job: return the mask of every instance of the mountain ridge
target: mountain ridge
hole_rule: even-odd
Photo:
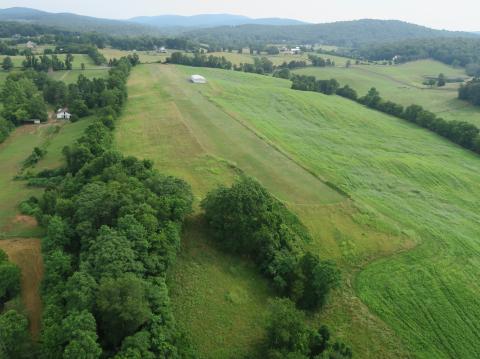
[[[303,21],[292,19],[271,17],[273,18],[251,18],[246,16],[224,13],[222,14],[200,14],[191,16],[173,15],[175,14],[151,16],[139,16],[128,19],[127,21],[159,27],[206,27],[229,26],[234,26],[250,24],[287,26],[302,25],[310,24]]]

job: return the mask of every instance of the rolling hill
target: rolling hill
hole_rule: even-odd
[[[382,20],[365,19],[361,20],[336,22],[332,23],[291,26],[245,25],[233,27],[221,27],[210,29],[203,29],[193,32],[187,32],[186,35],[205,43],[224,44],[236,43],[240,45],[247,45],[253,43],[298,43],[309,44],[320,43],[348,47],[354,47],[364,44],[391,42],[409,39],[448,37],[476,37],[476,35],[468,32],[457,32],[442,30],[436,30],[422,26],[396,20]]]
[[[95,32],[120,35],[159,35],[160,31],[156,28],[150,26],[118,20],[104,19],[67,13],[52,13],[29,8],[17,7],[0,9],[0,21],[12,21],[47,26],[70,31],[79,32]]]
[[[480,252],[478,207],[479,199],[474,189],[479,179],[480,160],[477,156],[409,123],[368,109],[339,97],[291,90],[288,81],[250,74],[222,70],[151,64],[136,68],[129,82],[130,99],[116,131],[116,146],[124,153],[154,160],[158,169],[185,179],[192,185],[197,201],[217,184],[227,184],[241,172],[256,178],[301,217],[314,237],[311,248],[322,257],[336,260],[343,267],[344,283],[323,314],[312,315],[312,321],[330,324],[335,330],[335,335],[353,346],[356,358],[473,358],[479,349],[479,289],[474,279],[480,272],[480,266],[475,257]],[[252,347],[258,344],[264,317],[251,314],[262,312],[268,292],[262,279],[249,272],[251,268],[217,252],[197,217],[188,227],[182,253],[172,273],[172,295],[176,316],[200,349],[202,358],[253,357]],[[200,73],[210,81],[206,86],[194,86],[186,81],[192,73]],[[348,197],[337,192],[326,183],[341,188]]]
[[[188,16],[171,15],[149,16],[144,16],[131,18],[129,21],[141,24],[159,27],[192,27],[199,28],[225,26],[235,26],[249,24],[274,25],[282,26],[291,25],[301,25],[306,23],[298,20],[277,18],[265,18],[255,19],[244,16],[228,14],[200,14],[202,15]]]

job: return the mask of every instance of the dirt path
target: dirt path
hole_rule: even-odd
[[[30,328],[33,338],[37,340],[39,333],[42,308],[42,304],[40,296],[40,285],[43,275],[43,263],[41,253],[40,239],[28,238],[15,238],[11,239],[0,240],[0,248],[6,252],[10,260],[20,267],[22,274],[21,279],[22,301],[28,314],[30,322]]]

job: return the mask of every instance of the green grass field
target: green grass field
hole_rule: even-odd
[[[313,316],[312,320],[331,325],[336,335],[352,345],[357,357],[474,358],[480,349],[480,303],[478,299],[480,289],[475,280],[480,273],[478,234],[480,230],[479,199],[475,189],[480,179],[480,158],[428,132],[402,121],[365,108],[339,97],[289,90],[289,82],[262,76],[218,70],[146,64],[135,69],[129,82],[129,103],[116,132],[117,147],[127,153],[153,159],[161,170],[183,177],[191,183],[198,199],[216,183],[229,183],[240,170],[256,178],[299,215],[315,236],[311,247],[323,257],[334,258],[344,269],[344,283],[323,314]],[[238,303],[235,312],[254,310],[262,315],[242,321],[231,319],[231,300],[221,300],[231,288],[217,283],[239,283],[223,263],[235,261],[214,249],[200,226],[194,231],[188,226],[182,253],[172,273],[172,294],[177,317],[187,329],[205,357],[229,357],[248,352],[249,345],[260,335],[267,292],[261,290],[263,280],[245,268],[245,281],[235,290],[245,292],[250,301]],[[193,85],[186,80],[192,73],[200,73],[208,79],[208,85]],[[328,181],[339,187],[353,199],[343,197],[324,183]],[[235,336],[224,336],[232,330],[232,325],[236,326]],[[234,354],[227,350],[235,346]],[[242,328],[253,328],[245,333]]]
[[[35,146],[47,149],[47,155],[37,164],[33,170],[38,170],[57,167],[62,161],[62,148],[71,143],[82,134],[85,127],[92,121],[87,119],[74,123],[61,123],[59,132],[54,131],[55,123],[39,125],[27,125],[17,128],[4,143],[0,144],[0,235],[4,237],[38,237],[44,232],[29,218],[20,215],[18,204],[33,195],[38,195],[42,193],[41,189],[27,187],[24,181],[13,180],[15,176],[20,173],[23,161],[30,155]]]
[[[141,63],[153,63],[161,61],[163,62],[169,55],[168,53],[157,53],[154,51],[129,51],[110,48],[104,48],[99,51],[107,58],[107,60],[115,58],[119,58],[131,54],[135,53],[139,56]]]
[[[319,178],[290,158],[275,145],[240,121],[231,113],[213,104],[211,96],[216,97],[223,92],[222,81],[229,81],[234,87],[253,83],[261,89],[278,89],[290,92],[288,82],[264,76],[255,76],[208,69],[191,69],[166,65],[138,66],[133,72],[129,81],[129,101],[116,131],[117,148],[125,153],[152,159],[162,171],[182,177],[192,184],[197,199],[202,198],[207,191],[219,183],[230,183],[240,170],[258,179],[279,198],[285,201],[307,222],[318,241],[314,244],[323,255],[343,261],[344,256],[350,258],[351,247],[355,246],[357,259],[391,252],[412,245],[408,239],[382,231],[370,231],[370,236],[365,238],[365,228],[355,223],[366,218],[354,218],[358,211],[352,202],[329,187]],[[243,324],[255,329],[262,323],[266,308],[266,299],[242,304],[241,308],[231,309],[231,303],[223,299],[227,290],[216,283],[235,283],[235,279],[222,263],[233,260],[212,248],[200,229],[194,240],[217,254],[209,256],[211,262],[189,249],[192,244],[191,235],[184,242],[184,248],[173,272],[172,291],[177,317],[188,330],[204,357],[224,358],[228,349],[257,340],[263,331],[249,330],[242,332],[237,329],[236,337],[224,337],[233,328],[217,314],[235,310],[241,312],[251,310],[262,314]],[[339,293],[341,299],[329,306],[327,318],[316,317],[314,321],[335,323],[336,332],[366,357],[374,353],[381,356],[400,357],[403,351],[391,331],[356,298],[352,286],[346,284]],[[200,92],[203,88],[188,83],[188,74],[197,72],[210,78],[214,74],[217,79],[206,86],[214,92],[208,95]],[[263,280],[252,271],[249,284],[243,288],[250,298],[257,299],[257,294],[249,289],[257,287]],[[197,271],[202,280],[192,281],[184,274],[185,268]],[[217,297],[217,307],[212,307],[205,298]],[[214,355],[207,349],[213,346],[217,348]],[[237,336],[246,340],[238,344]],[[244,345],[243,350],[248,353],[249,345]],[[205,288],[211,288],[211,292],[205,293]],[[184,286],[189,292],[183,291]]]
[[[295,73],[315,76],[320,79],[331,78],[337,79],[342,85],[347,84],[352,87],[362,96],[372,87],[376,87],[380,92],[382,97],[407,106],[411,104],[418,104],[442,117],[447,120],[458,120],[470,122],[480,126],[480,108],[472,106],[466,102],[457,99],[459,83],[453,83],[441,88],[436,87],[430,88],[422,84],[426,77],[435,77],[442,73],[451,78],[467,78],[464,70],[460,68],[454,68],[432,60],[422,60],[394,66],[368,65],[353,66],[349,68],[308,68],[296,70]]]

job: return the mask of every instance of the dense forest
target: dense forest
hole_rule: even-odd
[[[232,46],[238,48],[258,44],[284,43],[301,44],[316,44],[320,43],[345,47],[357,47],[364,44],[393,42],[409,39],[423,39],[443,37],[460,37],[475,38],[476,34],[435,30],[416,25],[394,20],[358,20],[312,25],[284,26],[250,25],[245,25],[233,27],[224,27],[196,30],[184,34],[198,42],[225,47]]]
[[[411,61],[421,59],[431,58],[452,66],[460,66],[464,67],[470,64],[476,64],[480,63],[480,36],[475,38],[447,38],[425,39],[413,39],[376,45],[372,45],[364,46],[357,50],[353,51],[353,55],[359,57],[375,61],[380,60],[391,60],[394,58],[397,63]]]

